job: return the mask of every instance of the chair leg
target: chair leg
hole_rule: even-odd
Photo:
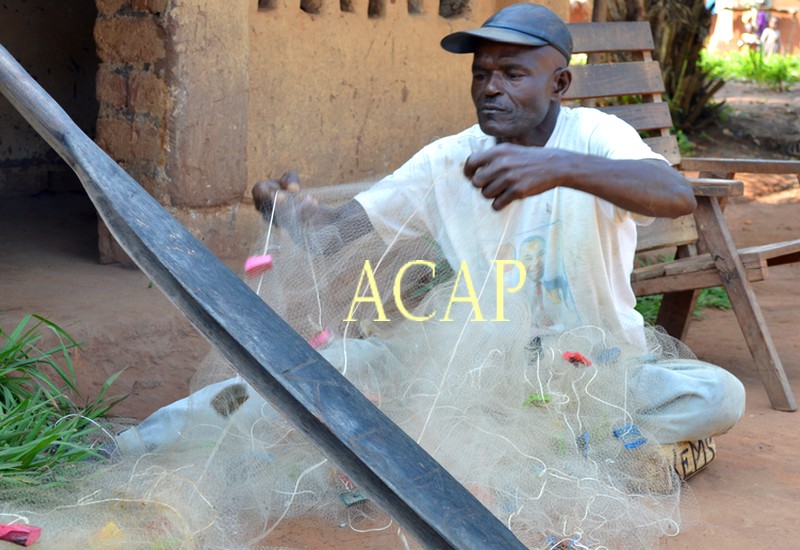
[[[722,209],[715,197],[698,197],[698,204],[695,214],[698,230],[704,248],[710,251],[714,257],[718,272],[731,301],[733,308],[746,342],[751,352],[758,372],[774,409],[786,411],[795,411],[797,407],[792,391],[753,290],[746,276],[735,245],[723,217]]]
[[[664,328],[667,333],[677,339],[683,341],[687,334],[699,292],[696,289],[664,293],[656,321],[656,325]],[[677,246],[676,259],[696,255],[694,248],[687,245]]]
[[[687,334],[699,292],[696,290],[689,290],[685,291],[673,292],[664,294],[655,324],[665,329],[668,334],[673,337],[680,340],[684,340]]]

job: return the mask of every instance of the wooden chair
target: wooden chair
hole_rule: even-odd
[[[674,220],[662,218],[640,231],[637,252],[665,249],[675,249],[675,259],[634,269],[632,284],[637,296],[665,294],[657,321],[672,336],[681,339],[686,335],[699,289],[722,286],[726,289],[739,324],[774,409],[796,411],[796,402],[750,282],[767,279],[769,267],[800,261],[800,239],[737,250],[723,215],[725,198],[742,194],[743,184],[732,179],[738,173],[781,173],[800,174],[800,162],[788,161],[681,158],[675,137],[670,134],[672,122],[668,106],[661,97],[665,91],[659,64],[651,59],[654,45],[650,27],[647,22],[570,23],[575,53],[597,54],[608,53],[626,53],[624,62],[572,65],[573,81],[565,99],[566,104],[578,103],[603,104],[610,98],[641,97],[641,103],[621,104],[599,108],[622,118],[642,133],[649,145],[679,169],[699,173],[700,177],[692,179],[698,204],[695,214]]]

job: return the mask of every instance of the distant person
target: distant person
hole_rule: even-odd
[[[761,50],[764,56],[768,56],[774,54],[779,54],[781,49],[781,34],[778,28],[778,18],[774,16],[769,19],[768,27],[763,30],[760,38],[761,44]]]
[[[768,26],[769,14],[767,11],[759,10],[757,16],[757,25],[758,35],[760,36]]]
[[[751,50],[758,50],[760,47],[760,38],[755,20],[754,19],[745,23],[744,31],[736,44],[741,48],[747,48]]]

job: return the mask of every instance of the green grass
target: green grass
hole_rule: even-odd
[[[702,319],[702,310],[707,308],[722,309],[731,309],[732,305],[726,292],[723,287],[714,287],[701,290],[693,314],[694,318]],[[637,298],[636,310],[644,317],[646,323],[651,325],[655,324],[656,319],[662,300],[662,294]]]
[[[750,81],[766,85],[778,91],[785,91],[792,85],[800,81],[800,56],[794,55],[781,55],[777,54],[764,57],[760,51],[747,50],[721,54],[711,54],[706,51],[701,52],[700,67],[709,73],[711,77],[726,80]]]
[[[107,380],[96,398],[81,404],[73,402],[80,397],[70,351],[79,347],[79,343],[54,323],[42,317],[27,315],[10,334],[0,329],[0,482],[8,484],[35,484],[47,477],[55,466],[100,457],[94,446],[103,427],[102,418],[123,398],[107,396],[109,389],[119,373]]]

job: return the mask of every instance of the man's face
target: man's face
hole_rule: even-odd
[[[558,51],[548,46],[538,47],[520,46],[487,41],[482,41],[475,52],[472,70],[472,95],[481,129],[487,134],[496,137],[500,140],[523,145],[544,145],[554,126],[561,95],[566,88],[560,90],[559,69],[567,65]]]
[[[540,282],[544,274],[544,240],[539,237],[534,237],[523,241],[520,247],[519,260],[526,268],[526,277],[533,282]]]

